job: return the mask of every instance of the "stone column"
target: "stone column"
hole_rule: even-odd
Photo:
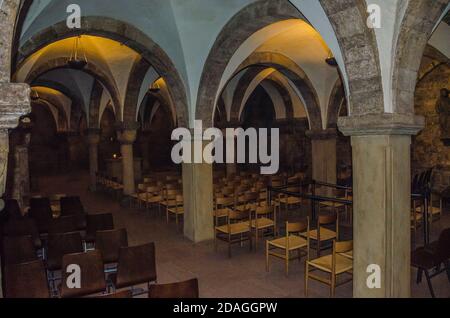
[[[31,112],[30,101],[30,87],[26,84],[5,83],[1,81],[3,78],[0,70],[0,196],[4,195],[5,189],[8,163],[9,141],[8,130],[16,128],[20,117],[30,112]],[[2,288],[2,282],[1,271],[0,273],[0,299],[3,295]],[[4,207],[4,202],[0,198],[0,214]],[[0,56],[0,64],[2,64],[2,60]],[[5,78],[9,79],[9,75]]]
[[[184,234],[187,238],[196,243],[213,239],[214,235],[213,220],[213,173],[212,164],[204,163],[183,163],[182,168],[183,189],[185,214],[184,215]],[[202,142],[204,146],[210,142]],[[194,156],[194,148],[191,155]]]
[[[100,129],[87,129],[87,138],[89,146],[89,162],[90,184],[90,191],[96,191],[97,178],[98,166],[98,148],[100,141]]]
[[[20,206],[22,207],[24,202],[23,202],[25,197],[29,196],[30,192],[29,172],[28,155],[28,146],[24,145],[20,145],[15,147],[14,154],[15,165],[14,172],[14,178],[13,187],[12,198],[17,200]]]
[[[410,152],[411,136],[418,133],[424,124],[423,119],[408,115],[390,114],[356,116],[339,118],[339,129],[346,135],[352,137],[353,166],[354,230],[354,254],[353,289],[354,297],[362,298],[383,297],[391,298],[396,297],[410,297],[411,278],[410,273],[410,204],[411,192]],[[380,288],[370,288],[366,282],[374,277],[367,270],[372,270],[380,269]]]
[[[123,188],[124,195],[130,195],[135,193],[135,184],[134,167],[133,144],[135,142],[137,134],[136,128],[128,127],[122,126],[118,131],[118,140],[121,144],[122,166],[123,182],[124,190]]]
[[[66,135],[68,148],[69,164],[69,168],[72,169],[76,168],[79,163],[77,163],[78,158],[77,151],[77,144],[79,141],[80,136],[78,132],[72,131],[70,131],[66,133]]]
[[[336,184],[337,180],[336,142],[337,134],[336,129],[326,129],[328,130],[308,131],[305,134],[311,139],[312,145],[312,176],[314,180],[327,183]]]

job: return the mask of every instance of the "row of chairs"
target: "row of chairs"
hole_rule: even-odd
[[[336,215],[326,216],[319,216],[317,229],[310,230],[310,225],[309,218],[303,221],[295,223],[286,223],[286,235],[266,242],[266,270],[270,272],[270,261],[271,257],[282,259],[285,263],[285,272],[287,277],[289,270],[289,265],[290,261],[295,260],[301,261],[302,257],[306,256],[305,279],[305,295],[308,296],[308,281],[311,279],[324,283],[330,286],[330,296],[334,297],[336,287],[351,281],[353,265],[353,241],[339,241],[338,224],[334,231],[324,227],[333,223],[337,224],[338,220]],[[324,256],[320,256],[320,242],[332,242],[332,254]],[[311,241],[315,242],[318,255],[316,259],[311,259]],[[325,277],[313,274],[316,270],[329,275],[329,277]],[[338,282],[338,277],[345,275],[349,278]]]

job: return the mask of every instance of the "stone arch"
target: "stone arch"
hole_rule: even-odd
[[[10,82],[12,59],[12,46],[17,16],[20,8],[20,0],[5,0],[0,3],[0,15],[1,17],[0,22],[1,38],[0,61],[0,82]]]
[[[122,21],[108,17],[90,16],[86,16],[81,18],[81,29],[67,29],[65,20],[51,26],[36,34],[23,44],[18,53],[17,60],[17,65],[20,65],[24,59],[40,49],[56,41],[82,34],[105,37],[117,41],[126,45],[137,52],[154,67],[160,76],[165,78],[169,88],[169,92],[177,110],[178,121],[180,125],[186,126],[188,121],[188,102],[186,92],[186,87],[178,71],[169,57],[159,45],[141,31],[132,25]]]
[[[151,66],[144,58],[139,58],[133,65],[132,69],[130,73],[127,87],[124,105],[123,114],[123,122],[135,122],[138,109],[138,104],[141,87],[147,73]]]
[[[356,115],[371,113],[380,113],[384,112],[382,85],[377,43],[374,30],[367,28],[366,22],[368,17],[366,1],[362,0],[335,1],[319,0],[332,25],[344,59],[345,69],[348,79],[351,110]],[[207,124],[211,124],[216,94],[220,85],[220,81],[228,62],[244,41],[255,32],[273,23],[288,19],[303,18],[302,14],[289,1],[263,0],[250,4],[235,15],[222,30],[210,52],[203,71],[198,94],[196,113],[196,118],[201,119]]]
[[[176,121],[174,120],[175,116],[174,116],[172,107],[170,106],[168,101],[162,96],[158,93],[153,93],[151,92],[147,94],[147,102],[149,98],[153,100],[150,109],[148,103],[145,105],[143,111],[144,117],[147,112],[151,112],[157,101],[160,105],[160,106],[169,117],[171,118],[170,123],[172,127],[176,127],[177,125]],[[150,118],[151,120],[148,124],[152,124],[152,118]],[[145,124],[144,120],[143,119],[143,124]]]
[[[89,128],[99,128],[100,118],[100,108],[104,89],[102,84],[98,81],[96,80],[93,85],[91,93],[89,109]]]
[[[283,54],[270,52],[256,52],[251,55],[239,66],[238,71],[250,66],[251,65],[274,68],[292,82],[300,94],[304,102],[311,129],[322,129],[322,120],[318,95],[313,85],[306,74],[300,66]]]
[[[340,110],[346,98],[345,91],[342,80],[339,78],[336,82],[331,93],[327,110],[327,128],[337,128],[337,124]]]
[[[272,86],[277,90],[283,101],[283,102],[285,109],[286,120],[291,120],[294,118],[294,114],[293,103],[290,95],[288,91],[285,86],[276,79],[270,78],[266,78],[261,84],[265,89],[265,83],[267,83]]]
[[[425,49],[435,27],[438,23],[450,1],[448,0],[433,0],[413,1],[409,0],[407,6],[406,11],[402,20],[396,42],[392,89],[393,93],[393,111],[397,113],[408,114],[414,114],[414,95],[417,82],[420,65]]]
[[[345,70],[348,78],[349,100],[349,108],[352,115],[358,116],[377,113],[384,113],[384,99],[380,64],[379,59],[378,46],[374,29],[368,28],[366,23],[368,18],[367,5],[366,0],[355,0],[339,1],[319,0],[334,29],[343,57]]]
[[[90,75],[103,84],[103,85],[109,92],[112,98],[114,105],[116,114],[121,114],[121,107],[120,96],[116,84],[112,82],[106,74],[99,68],[95,64],[88,62],[86,66],[82,71]],[[38,78],[44,74],[56,69],[60,69],[69,68],[67,64],[67,57],[61,57],[50,60],[43,64],[39,66],[27,75],[25,82],[32,84],[34,80]]]
[[[69,88],[60,83],[49,80],[39,79],[39,78],[31,83],[31,86],[41,86],[51,88],[60,92],[72,100],[71,114],[71,118],[69,123],[69,130],[77,131],[77,125],[76,121],[73,121],[72,118],[77,118],[79,113],[83,116],[87,115],[86,114],[83,105],[84,102],[77,96],[71,92]]]
[[[219,89],[221,79],[229,61],[245,40],[254,33],[263,28],[269,25],[283,20],[303,18],[301,14],[289,1],[283,0],[261,0],[248,5],[239,12],[227,23],[218,36],[206,60],[201,78],[198,92],[196,112],[196,119],[203,120],[204,127],[211,126],[212,124],[216,95]]]
[[[432,63],[427,67],[419,69],[417,84],[419,84],[419,83],[436,69],[440,67],[445,64],[450,66],[450,59],[435,48],[433,46],[427,45],[425,49],[423,57],[426,57],[432,60]]]

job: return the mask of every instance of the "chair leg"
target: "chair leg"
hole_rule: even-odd
[[[450,261],[447,260],[444,265],[445,265],[446,269],[447,276],[450,283]]]
[[[269,243],[270,242],[266,241],[266,271],[269,272],[270,270],[270,265],[269,261],[270,263],[269,256]]]
[[[305,289],[304,294],[305,292],[305,297],[308,297],[308,286],[309,270],[309,266],[307,260],[305,263]]]
[[[331,285],[330,287],[331,289],[330,293],[331,291],[331,297],[333,298],[335,297],[336,281],[336,274],[335,276],[332,272],[331,277]]]
[[[433,289],[430,276],[428,271],[427,270],[423,272],[425,272],[425,277],[426,275],[427,282],[432,298],[435,298],[435,294]]]
[[[288,249],[286,249],[285,254],[285,272],[287,278],[289,275],[289,262],[290,254]]]
[[[417,275],[417,279],[416,283],[419,284],[422,282],[423,272],[423,270],[419,268],[418,269]]]

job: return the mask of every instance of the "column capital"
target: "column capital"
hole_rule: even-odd
[[[121,145],[132,145],[136,140],[137,135],[137,131],[135,130],[118,130],[117,133],[118,137],[118,141],[119,141]]]
[[[30,88],[28,84],[20,83],[0,83],[0,130],[14,129],[18,126],[19,120],[22,116],[31,112],[30,101]]]
[[[88,128],[90,129],[86,129],[85,134],[86,132],[88,143],[91,145],[98,145],[100,142],[101,129],[95,128]]]
[[[306,131],[306,136],[313,140],[323,140],[336,139],[337,137],[337,130],[334,128],[328,128],[330,129],[320,130],[310,130]]]
[[[425,122],[424,117],[411,114],[385,113],[378,114],[356,115],[348,117],[340,117],[338,120],[338,126],[340,131],[346,136],[359,136],[382,135],[417,135],[425,126]]]
[[[140,124],[137,122],[119,122],[115,124],[115,127],[117,131],[129,130],[133,130],[136,131],[140,128]]]

